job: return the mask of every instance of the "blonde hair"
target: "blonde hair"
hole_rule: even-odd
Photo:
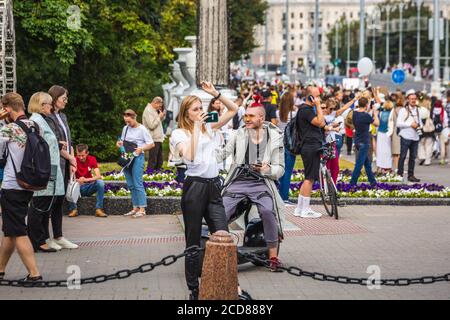
[[[383,105],[383,109],[388,110],[392,110],[394,108],[394,104],[393,102],[389,100],[390,101],[386,101]]]
[[[42,113],[43,109],[43,104],[46,103],[52,105],[52,98],[50,94],[43,92],[38,92],[34,94],[33,94],[28,104],[28,112],[31,113]]]
[[[193,133],[194,127],[194,123],[193,121],[189,119],[189,115],[188,112],[189,110],[195,102],[201,102],[200,98],[191,95],[184,98],[181,104],[179,113],[178,118],[178,128],[187,130],[191,133]],[[206,128],[204,125],[202,128],[202,132],[206,132]]]
[[[365,98],[369,100],[372,99],[372,92],[368,90],[366,90],[362,92],[361,97]]]
[[[9,107],[13,109],[16,112],[24,111],[25,107],[23,99],[21,95],[17,93],[13,92],[11,92],[6,94],[1,98],[1,102],[4,108],[5,107]]]
[[[431,110],[431,98],[430,100],[427,96],[426,99],[425,97],[421,103],[422,107],[424,107],[429,110]]]

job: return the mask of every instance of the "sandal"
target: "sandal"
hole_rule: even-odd
[[[133,216],[138,213],[138,211],[133,209],[133,210],[123,215],[124,216],[126,217]]]
[[[131,216],[134,218],[140,218],[146,216],[146,212],[144,211],[139,211],[137,212],[133,215]]]

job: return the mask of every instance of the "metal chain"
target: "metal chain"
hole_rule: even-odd
[[[336,276],[315,272],[309,272],[297,267],[279,265],[277,268],[278,270],[285,271],[291,275],[299,277],[305,276],[313,279],[319,281],[337,282],[343,284],[355,284],[363,286],[373,286],[377,285],[384,286],[407,286],[417,284],[429,284],[446,281],[450,283],[450,273],[439,276],[429,276],[417,278],[382,279],[377,280],[365,278],[355,278],[343,276]],[[240,256],[253,263],[260,264],[267,268],[270,268],[270,260],[266,260],[255,254],[249,253],[239,253]]]
[[[80,285],[98,283],[103,283],[112,280],[128,278],[137,273],[147,273],[160,266],[169,266],[177,262],[181,258],[188,256],[191,257],[196,255],[205,249],[197,246],[193,246],[188,248],[182,253],[178,255],[170,255],[155,263],[146,263],[134,269],[125,269],[109,275],[98,275],[98,276],[81,279],[79,282]],[[44,288],[67,287],[68,285],[67,280],[51,281],[36,281],[14,280],[0,280],[0,286],[20,287],[27,288]]]

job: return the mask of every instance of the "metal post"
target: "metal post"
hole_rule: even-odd
[[[347,55],[346,72],[346,76],[349,77],[350,65],[351,54],[350,53],[350,43],[351,39],[350,28],[350,19],[346,20],[347,26]]]
[[[316,0],[315,3],[314,27],[315,31],[314,36],[314,48],[315,62],[315,66],[314,70],[315,76],[317,79],[319,76],[319,26],[319,0]]]
[[[360,0],[360,38],[359,43],[359,59],[362,59],[365,55],[365,47],[364,49],[365,41],[365,0]]]
[[[390,12],[391,8],[390,4],[385,6],[386,10],[387,19],[386,28],[386,61],[385,72],[388,72],[388,70],[390,67],[389,59],[390,57],[390,45],[389,41],[390,33]]]
[[[443,78],[446,83],[450,82],[449,81],[450,74],[448,57],[449,55],[449,36],[448,38],[449,32],[449,23],[448,10],[449,0],[446,0],[446,7],[445,12],[446,12],[445,16],[446,20],[445,43],[445,61],[444,76]]]
[[[339,75],[340,74],[339,70],[339,66],[337,65],[337,61],[339,57],[339,31],[338,24],[334,27],[336,27],[335,42],[335,69],[334,73],[335,75]]]
[[[286,71],[288,76],[290,77],[291,76],[291,72],[290,53],[290,48],[289,29],[289,0],[286,0]]]
[[[417,10],[417,20],[418,18],[417,25],[417,55],[416,64],[415,71],[416,69],[415,81],[418,82],[422,81],[421,68],[420,61],[421,47],[420,49],[421,41],[421,25],[420,21],[421,17],[421,6],[423,2],[423,0],[416,0]]]
[[[403,68],[403,15],[404,3],[400,1],[399,6],[400,17],[399,36],[399,61],[398,68]]]
[[[269,21],[268,10],[266,11],[265,26],[265,79],[266,81],[269,80],[268,77],[268,25]]]
[[[440,13],[439,0],[434,0],[434,30],[433,63],[433,78],[434,82],[439,82],[440,76],[440,21]]]

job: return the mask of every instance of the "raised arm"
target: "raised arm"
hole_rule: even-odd
[[[202,82],[202,89],[206,92],[214,97],[219,99],[225,106],[227,108],[227,112],[222,115],[217,123],[213,123],[211,126],[212,129],[217,130],[224,126],[234,117],[238,110],[238,106],[232,101],[220,94],[211,83],[207,82]]]

